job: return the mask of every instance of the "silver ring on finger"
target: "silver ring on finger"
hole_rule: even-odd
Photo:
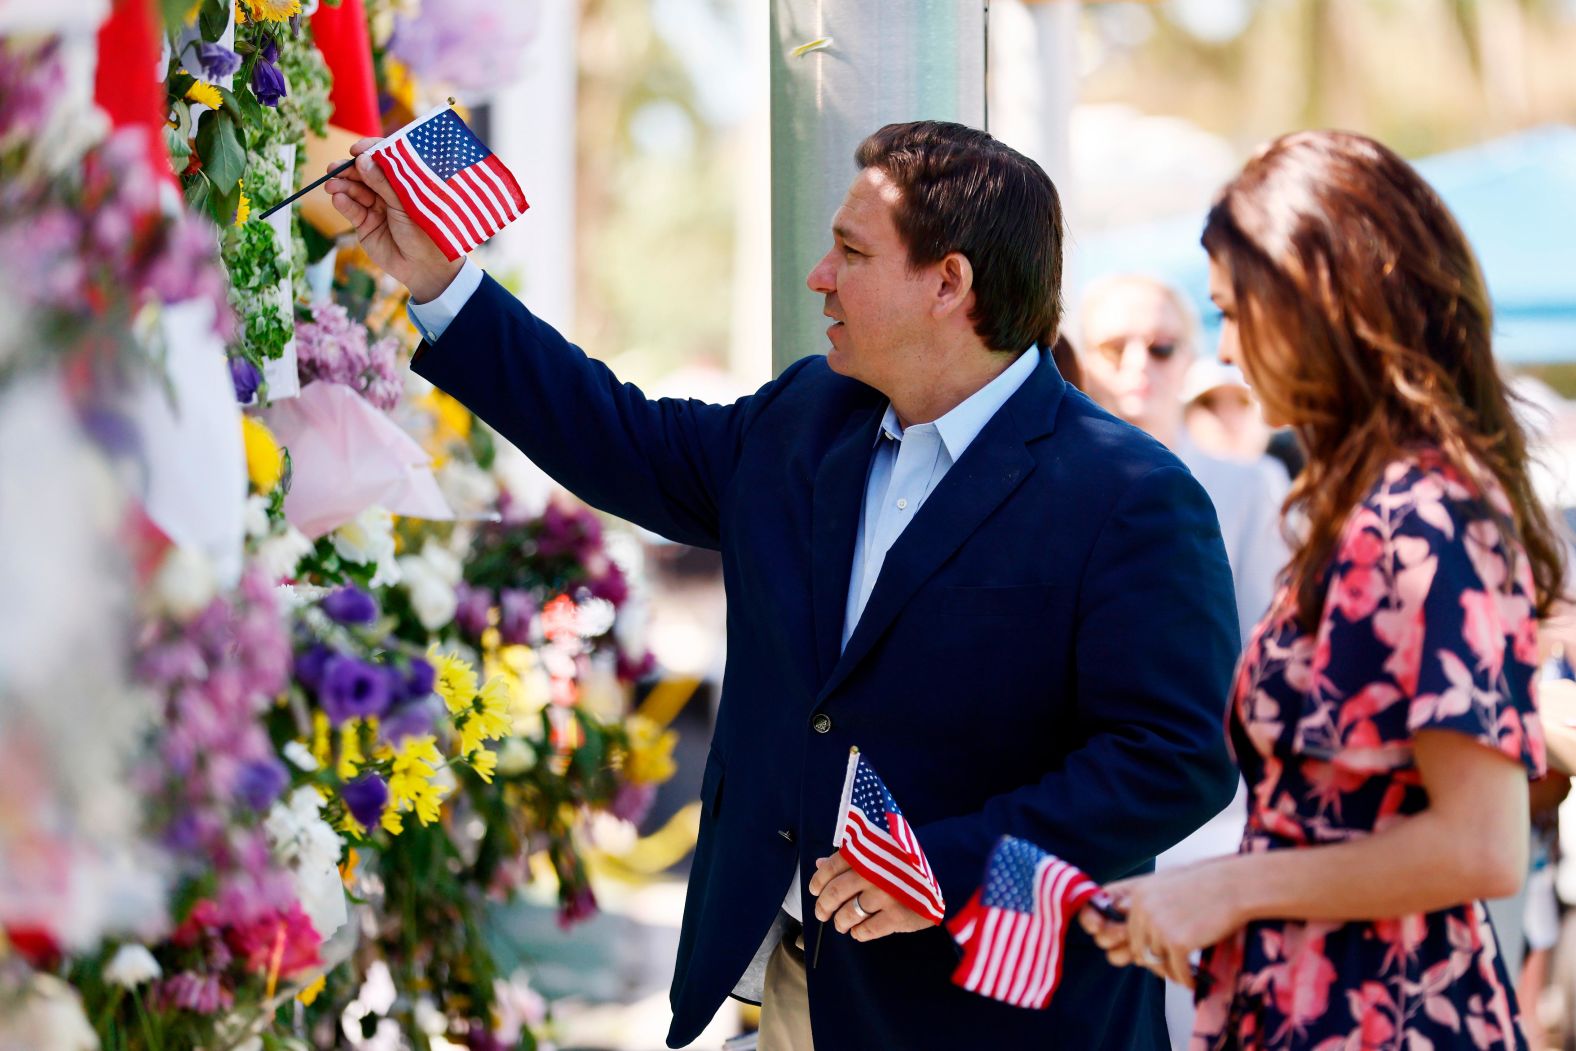
[[[851,902],[853,908],[858,917],[862,920],[870,918],[875,912],[868,911],[862,906],[861,899],[861,895],[857,894]]]

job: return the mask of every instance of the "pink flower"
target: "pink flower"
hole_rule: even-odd
[[[1335,585],[1337,607],[1348,622],[1356,622],[1373,614],[1387,590],[1383,574],[1371,564],[1354,564],[1338,575]]]
[[[1467,590],[1461,594],[1460,601],[1464,614],[1463,637],[1474,654],[1478,657],[1479,667],[1491,680],[1499,678],[1506,646],[1506,633],[1500,618],[1497,600],[1494,596],[1479,590]]]
[[[1289,960],[1272,968],[1272,987],[1277,1010],[1287,1018],[1290,1025],[1300,1028],[1324,1015],[1328,1008],[1329,991],[1337,976],[1334,966],[1324,953],[1324,938],[1322,934],[1307,939],[1293,949]]]
[[[248,969],[260,975],[275,973],[283,979],[318,965],[321,938],[298,902],[292,902],[289,908],[227,931],[226,942]]]

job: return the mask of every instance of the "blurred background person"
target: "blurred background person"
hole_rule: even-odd
[[[1260,151],[1218,197],[1205,228],[1212,297],[1222,311],[1221,358],[1239,363],[1273,423],[1295,425],[1310,458],[1290,505],[1307,522],[1275,603],[1252,637],[1234,685],[1229,727],[1254,800],[1240,855],[1111,886],[1129,915],[1122,926],[1087,920],[1116,963],[1130,959],[1189,984],[1188,953],[1205,947],[1194,1047],[1355,1046],[1525,1048],[1512,981],[1483,901],[1515,892],[1528,865],[1528,778],[1543,775],[1546,749],[1532,694],[1539,663],[1537,618],[1548,615],[1564,583],[1564,550],[1528,474],[1527,440],[1492,355],[1489,296],[1472,250],[1437,195],[1404,161],[1372,139],[1348,133],[1304,132],[1284,136]]]
[[[1087,392],[1109,410],[1145,430],[1173,450],[1203,486],[1215,506],[1232,571],[1240,632],[1244,641],[1269,604],[1277,577],[1287,558],[1287,548],[1279,530],[1280,508],[1289,482],[1278,464],[1230,459],[1204,451],[1189,432],[1184,419],[1189,371],[1205,362],[1197,356],[1197,325],[1193,313],[1177,290],[1143,275],[1116,275],[1093,283],[1085,294],[1080,313]],[[1158,871],[1236,852],[1248,811],[1245,790],[1241,782],[1232,803],[1198,831],[1156,858]],[[1193,1027],[1193,995],[1186,987],[1169,982],[1166,991],[1167,1026],[1174,1048],[1185,1048]]]

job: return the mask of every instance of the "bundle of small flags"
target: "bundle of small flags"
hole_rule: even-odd
[[[447,108],[411,123],[369,151],[393,187],[407,213],[450,259],[454,260],[492,237],[529,208],[515,177],[453,110]]]
[[[984,884],[947,928],[965,954],[953,977],[954,985],[1015,1006],[1043,1008],[1049,1001],[1060,980],[1066,930],[1087,904],[1113,917],[1119,916],[1108,895],[1079,869],[1021,839],[1007,836],[997,845],[988,861]]]
[[[940,924],[944,918],[944,903],[941,889],[918,841],[888,790],[857,749],[851,749],[834,843],[852,868],[872,884],[891,895],[907,908]]]

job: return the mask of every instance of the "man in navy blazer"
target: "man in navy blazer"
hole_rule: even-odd
[[[849,746],[862,749],[906,812],[954,914],[978,887],[988,852],[1004,833],[1029,839],[1105,881],[1137,872],[1227,804],[1236,780],[1221,726],[1237,633],[1231,579],[1214,511],[1199,485],[1165,448],[1066,386],[1046,351],[1060,321],[1061,217],[1054,187],[1038,166],[978,130],[926,121],[881,129],[859,148],[859,174],[833,222],[833,246],[808,277],[832,321],[828,355],[802,358],[755,394],[728,406],[648,398],[562,338],[472,264],[445,261],[367,158],[327,187],[373,259],[412,289],[412,314],[428,338],[411,366],[488,422],[586,502],[681,542],[722,551],[728,602],[728,656],[672,990],[671,1046],[693,1041],[729,993],[763,1001],[762,1046],[771,1051],[956,1048],[1163,1048],[1160,981],[1141,968],[1114,969],[1079,929],[1070,932],[1059,994],[1043,1012],[1010,1007],[950,985],[958,954],[948,935],[862,880],[831,849]]]

